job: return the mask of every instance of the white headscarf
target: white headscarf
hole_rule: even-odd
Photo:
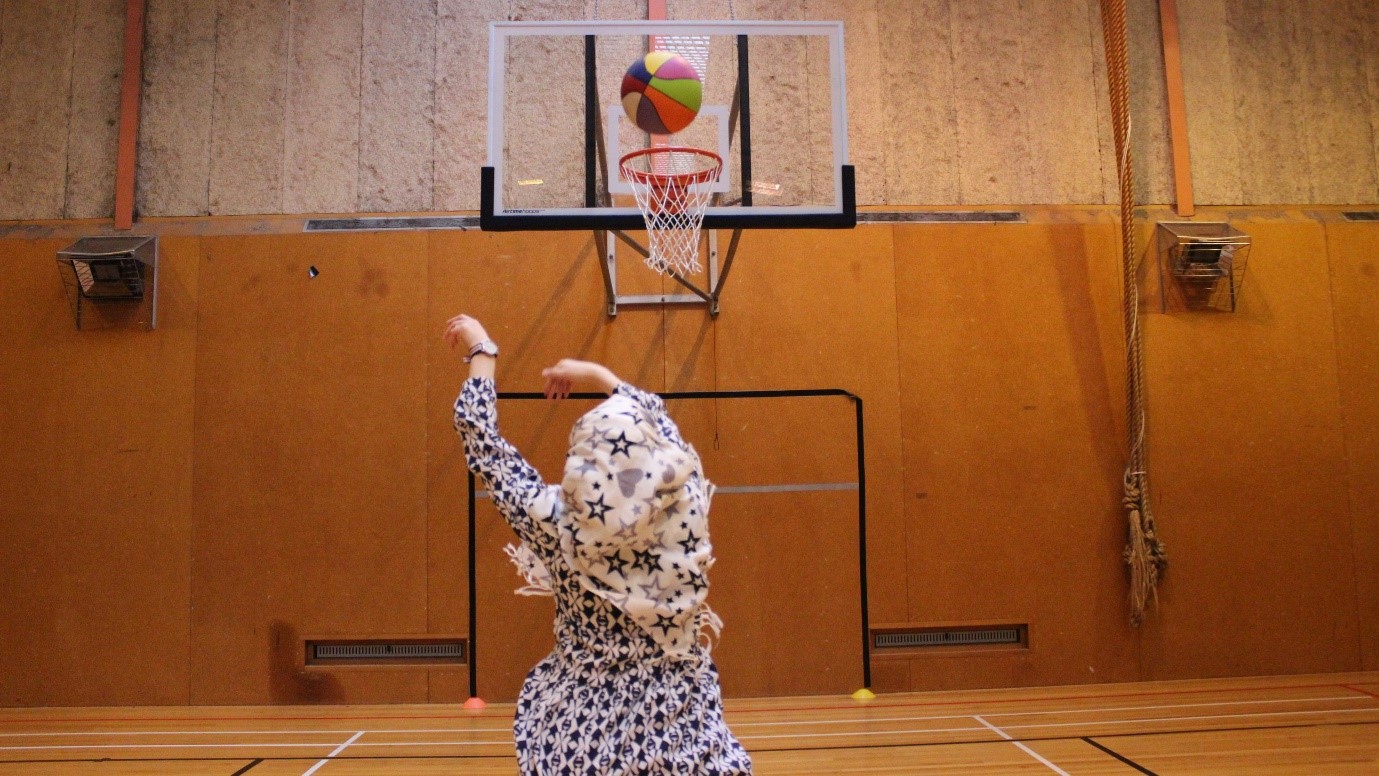
[[[668,437],[641,404],[617,393],[585,415],[573,427],[561,488],[564,508],[555,510],[561,553],[583,588],[620,608],[672,657],[688,657],[704,628],[717,635],[722,624],[705,603],[708,588],[706,573],[713,563],[706,519],[713,487],[704,477],[698,453],[676,435]],[[550,595],[550,575],[530,549],[510,547],[508,551],[530,584],[518,592]]]

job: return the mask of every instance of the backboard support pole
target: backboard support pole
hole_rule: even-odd
[[[600,191],[597,169],[606,157],[605,142],[602,132],[597,85],[596,39],[594,35],[584,35],[585,103],[585,208],[608,204],[609,196],[606,180]]]
[[[737,35],[738,70],[735,94],[735,105],[738,109],[739,161],[741,173],[741,204],[745,207],[753,206],[752,189],[751,129],[750,104],[750,78],[749,45],[747,35]]]

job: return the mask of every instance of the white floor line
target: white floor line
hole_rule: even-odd
[[[1009,735],[999,728],[989,723],[981,716],[974,715],[972,718],[1004,739],[1012,743],[1021,750],[1049,768],[1062,776],[1069,776],[1069,774],[1061,769],[1045,758],[1027,746],[1020,742],[1015,740]]]
[[[1025,729],[1128,725],[1213,719],[1217,720],[1325,714],[1366,713],[1379,712],[1376,708],[1360,709],[1334,709],[1163,717],[1153,717],[1061,723],[1045,723],[1006,725],[1004,729]],[[177,743],[163,744],[144,744],[35,745],[0,746],[1,751],[128,749],[210,749],[233,748],[298,748],[328,746],[321,743]],[[985,728],[967,726],[943,728],[910,728],[894,730],[869,730],[849,732],[812,732],[739,735],[740,740],[759,740],[885,736],[943,733],[976,732]],[[511,739],[502,740],[442,741],[421,742],[411,741],[356,743],[355,748],[423,746],[505,746],[513,744]],[[437,730],[429,731],[386,730],[382,731],[357,731],[349,744],[365,733],[458,732],[453,730]],[[980,717],[965,714],[962,719],[978,719],[986,729],[994,729],[992,725]]]
[[[0,747],[0,751],[57,750],[134,749],[215,749],[238,748],[319,748],[330,746],[330,743],[209,743],[167,744],[149,743],[151,744],[99,744],[77,745],[32,745]]]
[[[152,731],[54,732],[49,731],[0,733],[0,738],[90,736],[185,736],[208,735],[348,735],[359,731],[355,728],[346,730],[324,729],[233,730]],[[506,733],[512,731],[512,725],[498,727],[470,728],[402,728],[370,729],[362,731],[368,734],[425,733],[470,733],[491,732]]]
[[[1333,714],[1379,712],[1379,708],[1365,708],[1363,709],[1333,709],[1266,712],[1257,712],[1237,714],[1196,715],[1168,717],[1151,717],[1114,720],[1061,723],[1006,724],[1005,729],[1019,729],[1052,728],[1078,726],[1115,725],[1155,722],[1176,722],[1198,720],[1217,720],[1324,714]]]
[[[917,733],[945,733],[976,732],[983,731],[982,727],[967,726],[963,727],[906,729],[896,730],[871,730],[847,732],[808,732],[769,734],[740,734],[735,737],[742,741],[750,741],[783,739],[857,737],[897,735],[905,735]],[[964,719],[971,719],[969,715]]]
[[[1351,702],[1372,704],[1375,700],[1366,696],[1346,695],[1342,696],[1164,704],[1092,708],[989,712],[982,715],[989,719],[1012,717],[1087,714],[1233,706],[1251,706],[1288,703]],[[0,732],[0,738],[180,736],[259,735],[346,735],[355,733],[358,729],[280,729],[276,730],[227,730],[63,732],[44,731],[30,732]],[[731,729],[759,727],[810,727],[830,725],[953,720],[971,718],[970,714],[878,717],[874,716],[810,720],[789,720],[770,722],[736,721],[730,723]],[[365,734],[511,733],[512,725],[496,727],[404,728],[381,728],[364,730]],[[1101,723],[1067,723],[1072,724],[1117,724],[1139,720],[1112,720]],[[1299,710],[1277,714],[1319,713],[1312,710]],[[1029,727],[1033,725],[1005,724],[1004,728]],[[867,711],[867,706],[858,706],[858,711]],[[1336,710],[1339,711],[1363,711],[1371,709]]]
[[[298,730],[294,731],[192,731],[182,732],[134,731],[127,733],[8,733],[7,736],[108,735],[176,735],[278,733],[315,734],[319,733],[354,734],[344,746],[352,744],[357,747],[438,746],[511,746],[513,740],[469,740],[426,742],[403,741],[354,743],[364,734],[455,733],[479,732],[460,728],[439,729],[378,729],[347,731]],[[1305,710],[1228,714],[1152,717],[1074,722],[1011,724],[1004,725],[1005,730],[1129,725],[1202,720],[1219,720],[1379,712],[1379,706],[1365,708]],[[0,751],[67,751],[71,750],[300,748],[330,746],[326,743],[147,743],[34,745],[0,746]],[[974,732],[984,729],[975,727],[953,727],[949,728],[911,728],[895,730],[867,730],[851,732],[811,732],[739,735],[742,740],[758,740],[885,736],[941,733]],[[891,721],[934,721],[950,719],[979,719],[986,728],[994,727],[983,718],[970,715],[942,715],[921,717],[833,720],[832,724]],[[1121,707],[1115,710],[1140,710],[1238,704],[1230,703],[1182,704],[1140,707]],[[986,717],[1065,713],[1056,711],[991,713]],[[1334,699],[1289,699],[1298,702],[1328,700],[1353,700],[1350,696]],[[804,722],[790,723],[749,723],[754,724],[796,725]],[[489,732],[509,732],[511,728],[503,727]],[[1252,701],[1243,703],[1267,703],[1273,701]],[[742,727],[741,723],[729,727]]]
[[[1005,725],[1004,729],[1010,730],[1021,729],[1073,727],[1086,727],[1110,725],[1125,725],[1215,719],[1245,719],[1261,717],[1292,716],[1322,714],[1371,713],[1379,712],[1379,708],[1360,709],[1333,709],[1279,712],[1263,712],[1221,715],[1201,715],[1166,717],[1148,717],[1113,720],[1098,720],[1079,722]],[[961,728],[913,728],[909,729],[844,732],[809,732],[774,734],[745,734],[737,736],[742,740],[776,739],[783,738],[812,738],[858,736],[898,735],[929,733],[974,731],[982,728],[965,727]],[[975,718],[970,715],[963,715],[964,719]]]
[[[1036,711],[1016,711],[985,713],[986,718],[1108,713],[1113,712],[1228,706],[1244,706],[1266,704],[1337,701],[1362,702],[1373,702],[1368,698],[1348,695],[1331,697],[1211,702],[1094,708],[1042,710]],[[729,726],[733,729],[746,727],[779,726],[830,725],[853,723],[931,721],[971,718],[971,714],[954,714],[950,715],[937,715],[857,718],[766,722],[732,722]]]
[[[113,744],[12,746],[0,747],[0,751],[52,751],[126,749],[144,750],[155,749],[219,749],[242,748],[320,748],[331,745],[328,743],[190,743],[186,744]],[[371,742],[354,744],[355,748],[379,747],[474,746],[512,746],[514,742],[510,739],[489,741],[432,741]]]
[[[325,764],[330,760],[336,757],[350,745],[356,741],[365,734],[365,731],[358,731],[349,739],[340,745],[325,758],[321,760],[304,772],[303,776],[311,776]]]

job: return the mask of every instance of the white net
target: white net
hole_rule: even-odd
[[[652,48],[658,51],[668,51],[678,54],[691,63],[701,78],[706,77],[708,72],[710,37],[705,35],[659,35],[654,37]]]
[[[679,147],[654,147],[629,153],[621,159],[622,174],[631,187],[645,222],[648,235],[648,266],[664,274],[688,275],[703,270],[699,261],[701,228],[707,204],[712,196],[711,186],[721,173],[722,161],[716,154],[698,149]]]

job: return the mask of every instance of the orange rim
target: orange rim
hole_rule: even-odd
[[[691,185],[709,182],[716,179],[722,169],[722,159],[717,153],[692,147],[657,146],[630,152],[621,158],[621,168],[625,177],[636,182],[664,190],[675,188],[680,189]],[[710,160],[713,164],[701,170],[682,173],[659,173],[634,169],[628,165],[633,161],[642,157],[647,157],[664,153],[679,153],[692,154]]]

